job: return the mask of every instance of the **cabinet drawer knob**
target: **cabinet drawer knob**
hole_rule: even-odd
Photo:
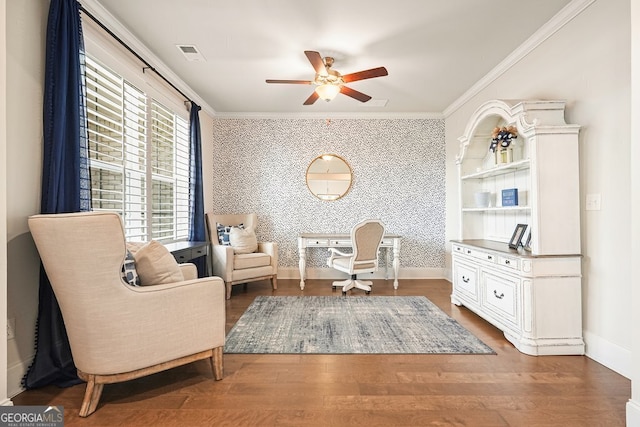
[[[495,297],[499,299],[503,299],[504,297],[504,293],[502,293],[499,295],[498,296],[497,290],[493,289],[495,290],[493,292]]]
[[[465,276],[462,276],[462,280],[464,283],[468,283],[470,280],[470,278]]]
[[[510,265],[510,260],[505,260],[505,264],[508,265]]]
[[[492,260],[493,258],[493,256],[489,255],[487,257],[488,260]]]
[[[466,253],[469,254],[471,253],[471,250],[467,250]]]

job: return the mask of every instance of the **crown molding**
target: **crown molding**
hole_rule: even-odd
[[[79,0],[81,5],[90,13],[128,45],[170,81],[192,100],[198,104],[204,112],[213,117],[217,114],[214,109],[207,103],[177,75],[165,64],[119,21],[96,0]]]
[[[284,113],[252,112],[239,113],[225,112],[218,112],[213,117],[217,119],[370,119],[374,120],[393,119],[401,120],[402,119],[444,119],[443,113],[389,113],[379,112],[374,113],[332,112],[326,112],[292,113],[288,112]]]
[[[481,79],[477,82],[462,95],[448,106],[443,112],[444,117],[448,117],[497,79],[505,73],[539,46],[590,6],[598,0],[574,0],[555,15],[545,24],[508,56]]]

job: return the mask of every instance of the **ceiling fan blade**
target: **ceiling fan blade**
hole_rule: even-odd
[[[312,65],[317,74],[324,76],[328,75],[324,62],[319,52],[313,51],[304,51],[305,54]]]
[[[317,99],[319,99],[319,98],[318,94],[314,91],[309,97],[303,104],[304,105],[310,105],[314,104]]]
[[[366,102],[373,98],[363,93],[350,88],[345,86],[341,86],[340,91],[343,94],[353,98],[362,102]]]
[[[385,67],[380,67],[358,72],[347,74],[342,76],[342,78],[345,83],[372,78],[385,76],[389,75]]]
[[[312,81],[302,80],[280,80],[268,79],[267,78],[266,83],[273,83],[292,84],[310,84],[314,83]]]

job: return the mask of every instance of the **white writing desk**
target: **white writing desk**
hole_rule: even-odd
[[[304,289],[305,284],[304,282],[306,275],[306,249],[311,248],[352,247],[351,238],[350,234],[334,234],[312,233],[302,233],[298,238],[299,264],[300,275],[301,279],[299,288]],[[401,239],[401,235],[395,235],[385,234],[382,240],[380,247],[386,249],[386,261],[385,265],[386,271],[386,277],[389,278],[389,253],[392,249],[393,255],[393,260],[392,264],[393,268],[394,289],[398,288],[399,259]]]

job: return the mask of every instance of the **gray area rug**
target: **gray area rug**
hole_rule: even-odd
[[[451,318],[425,297],[403,296],[258,296],[234,326],[227,336],[224,353],[276,354],[496,354],[493,350]]]

